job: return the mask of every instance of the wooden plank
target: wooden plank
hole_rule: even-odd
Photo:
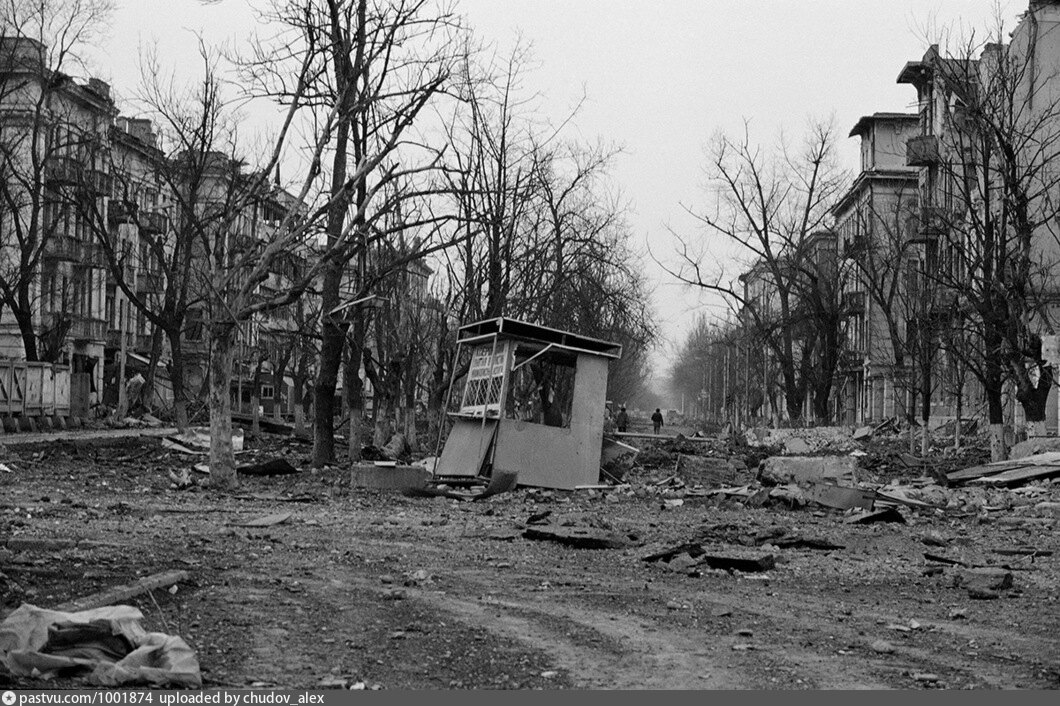
[[[1042,480],[1054,477],[1060,476],[1060,465],[1048,466],[1030,465],[987,477],[983,477],[970,481],[970,483],[1000,486],[1015,486],[1033,480]]]
[[[946,475],[947,482],[951,483],[955,483],[977,479],[986,476],[995,475],[1012,469],[1025,467],[1027,464],[1017,461],[1006,461],[1006,462],[995,464],[988,464],[952,472]]]
[[[183,581],[187,581],[190,577],[189,572],[180,570],[161,573],[149,576],[132,583],[70,601],[60,605],[54,609],[65,612],[78,612],[113,605],[158,588],[165,588]]]

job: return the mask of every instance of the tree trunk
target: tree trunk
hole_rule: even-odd
[[[24,309],[21,307],[17,308],[11,307],[12,312],[19,327],[20,333],[23,343],[26,361],[30,362],[34,362],[38,361],[37,335],[33,323],[31,310],[28,306]]]
[[[956,420],[954,436],[954,449],[959,450],[961,445],[962,431],[963,399],[963,380],[959,381],[957,390],[956,399]]]
[[[272,406],[273,412],[272,417],[277,422],[281,422],[283,418],[282,415],[282,410],[284,399],[283,390],[285,385],[284,378],[286,366],[281,367],[277,365],[273,369],[272,381],[273,385],[273,391]]]
[[[323,281],[321,322],[322,338],[317,379],[315,387],[314,442],[312,463],[315,468],[335,462],[334,429],[335,395],[345,336],[338,324],[329,313],[338,306],[342,274],[339,263],[331,263],[326,268]]]
[[[364,384],[360,374],[365,336],[365,322],[362,314],[358,311],[351,326],[351,334],[347,383],[349,416],[349,458],[351,462],[361,461],[364,436]]]
[[[930,357],[926,357],[922,369],[921,410],[922,427],[921,434],[921,456],[927,456],[930,447],[931,435],[929,430],[930,426],[931,410],[931,372]]]
[[[305,411],[304,407],[305,389],[305,376],[299,372],[293,376],[293,386],[292,390],[294,419],[294,435],[301,436],[305,434]]]
[[[145,408],[151,413],[154,409],[152,406],[154,395],[157,366],[162,354],[163,332],[158,326],[152,326],[151,347],[147,372],[144,382],[141,388],[140,397]],[[130,405],[135,405],[135,401],[130,401]]]
[[[1004,437],[1003,403],[1000,382],[999,380],[996,386],[987,387],[986,392],[988,411],[988,417],[990,430],[991,461],[999,461],[1007,459],[1007,450]]]
[[[176,427],[182,432],[188,429],[187,394],[184,377],[184,368],[182,348],[179,328],[176,329],[165,331],[170,343],[172,360],[170,374],[173,393],[173,405]]]
[[[1054,377],[1052,367],[1039,364],[1039,372],[1036,384],[1032,384],[1032,380],[1028,379],[1020,384],[1016,396],[1023,408],[1027,425],[1028,436],[1046,436],[1045,424],[1047,404]]]
[[[209,409],[210,415],[210,456],[211,486],[226,490],[232,490],[238,487],[238,477],[236,472],[232,438],[232,428],[230,388],[233,358],[235,327],[229,324],[213,324],[211,348],[209,359],[210,369]]]

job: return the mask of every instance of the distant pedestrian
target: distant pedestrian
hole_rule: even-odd
[[[651,420],[653,424],[653,432],[655,435],[659,435],[663,424],[663,417],[659,408],[656,408],[655,412],[651,415]]]
[[[622,406],[616,418],[616,424],[619,432],[623,433],[627,431],[628,423],[628,417],[625,406]]]

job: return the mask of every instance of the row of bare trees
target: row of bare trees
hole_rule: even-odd
[[[1006,391],[1021,405],[1030,435],[1042,435],[1056,370],[1042,342],[1055,340],[1056,275],[1060,257],[1060,68],[1046,63],[1038,14],[1044,10],[1033,3],[1011,35],[999,24],[988,41],[948,36],[929,48],[912,83],[917,87],[922,134],[919,185],[863,215],[872,224],[828,273],[835,279],[831,290],[855,289],[867,296],[879,325],[870,333],[869,354],[889,367],[899,413],[920,418],[926,452],[932,404],[945,395],[958,419],[969,408],[985,408],[994,458],[1003,458]],[[829,422],[825,380],[843,381],[832,362],[858,346],[848,339],[850,304],[816,283],[815,233],[831,228],[827,215],[845,180],[831,161],[834,139],[829,129],[813,126],[807,148],[794,154],[783,147],[774,154],[748,141],[719,138],[710,156],[710,174],[716,189],[709,208],[695,212],[707,231],[730,248],[705,250],[689,237],[679,239],[680,262],[672,270],[682,281],[723,294],[742,325],[730,333],[758,340],[769,350],[792,423],[803,421],[802,402],[810,396],[816,422]],[[743,280],[703,268],[706,253],[742,257]],[[690,385],[688,369],[702,352],[691,335],[674,370],[678,384]]]
[[[221,52],[200,40],[201,74],[191,84],[175,78],[158,54],[145,50],[132,106],[155,130],[112,130],[106,94],[100,120],[55,106],[83,86],[69,79],[63,64],[90,47],[111,10],[105,2],[5,0],[4,36],[34,38],[50,55],[27,71],[0,76],[4,98],[32,93],[31,111],[17,130],[4,120],[3,171],[6,190],[0,244],[6,254],[0,280],[2,302],[24,331],[26,357],[34,360],[41,331],[32,314],[49,288],[38,287],[41,255],[69,232],[71,218],[93,249],[95,262],[153,333],[149,376],[168,345],[177,423],[188,424],[190,394],[183,363],[200,327],[207,364],[211,481],[224,488],[237,484],[231,440],[231,383],[237,359],[250,362],[255,397],[268,360],[278,392],[288,371],[295,383],[296,425],[313,421],[313,463],[320,466],[336,462],[335,432],[345,422],[351,459],[370,436],[364,427],[367,383],[371,388],[377,445],[395,428],[415,443],[419,401],[427,398],[433,430],[443,421],[442,404],[450,374],[463,372],[454,355],[456,325],[483,318],[506,315],[620,341],[627,354],[615,367],[612,393],[630,399],[642,389],[653,330],[646,303],[648,294],[621,201],[608,176],[618,149],[577,143],[563,136],[572,115],[553,125],[521,87],[528,58],[522,47],[501,57],[481,47],[452,6],[431,0],[273,0],[258,7],[263,29],[246,48]],[[91,165],[57,187],[48,179],[49,147],[56,134],[92,145],[72,155]],[[248,135],[247,116],[271,116],[259,134]],[[8,146],[27,135],[48,145]],[[153,275],[160,287],[137,286]]]

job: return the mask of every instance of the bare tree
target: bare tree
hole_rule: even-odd
[[[923,59],[916,83],[925,117],[933,122],[926,125],[924,140],[925,159],[922,228],[930,233],[939,284],[956,295],[958,307],[977,318],[983,328],[981,382],[985,389],[992,436],[992,456],[1002,458],[1005,453],[1002,433],[1005,379],[1013,382],[1032,435],[1044,434],[1045,407],[1056,373],[1043,357],[1041,335],[1054,333],[1055,324],[1050,314],[1060,242],[1057,226],[1060,202],[1060,74],[1042,58],[1038,13],[1043,9],[1033,2],[1007,44],[1000,20],[988,43],[972,37],[954,40],[946,51],[933,45]]]
[[[828,210],[843,181],[835,165],[833,128],[815,123],[802,149],[796,154],[783,147],[778,157],[767,157],[759,147],[752,144],[747,131],[739,141],[718,135],[710,152],[708,174],[714,189],[715,202],[707,208],[690,211],[704,227],[704,240],[716,244],[712,250],[696,246],[692,239],[678,236],[680,263],[669,272],[682,282],[721,294],[747,323],[757,329],[781,371],[787,416],[795,424],[803,418],[803,405],[812,383],[819,388],[814,408],[818,414],[825,414],[827,391],[838,354],[836,349],[839,312],[834,310],[836,291],[829,279],[834,268],[834,236],[827,236]],[[705,265],[708,257],[716,264],[733,256],[750,259],[750,268],[741,278],[744,286]]]
[[[410,194],[389,188],[396,183],[416,186],[437,163],[438,152],[414,133],[413,127],[430,101],[444,90],[452,71],[453,36],[462,30],[449,8],[424,0],[405,0],[395,3],[361,0],[288,0],[275,3],[271,16],[285,28],[282,46],[260,46],[253,61],[246,63],[257,91],[290,102],[289,65],[304,63],[309,67],[305,95],[309,114],[334,111],[338,118],[328,133],[330,207],[324,229],[330,242],[338,244],[340,234],[352,228],[355,237],[341,246],[323,269],[320,358],[315,389],[314,465],[334,462],[335,391],[347,336],[352,346],[348,369],[358,379],[346,381],[351,424],[349,443],[352,457],[359,458],[363,396],[359,371],[367,332],[364,310],[356,305],[345,309],[342,318],[338,314],[343,292],[355,302],[371,295],[369,277],[369,246],[394,235],[376,223]],[[371,163],[372,171],[362,174],[364,164]]]

